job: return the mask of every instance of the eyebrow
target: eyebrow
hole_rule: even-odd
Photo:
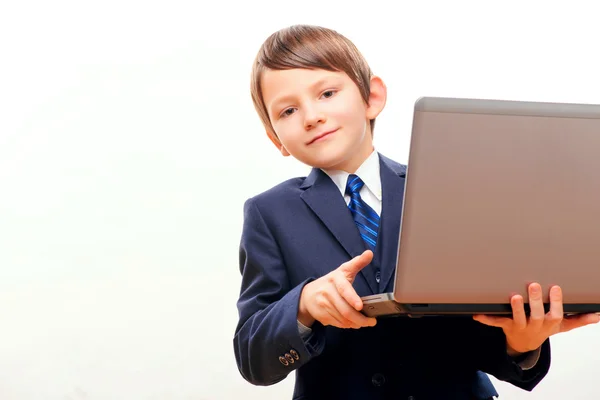
[[[293,99],[296,95],[287,95],[277,98],[271,103],[270,110],[272,113],[278,108],[281,103],[287,102]],[[339,83],[339,78],[335,76],[329,76],[322,78],[310,85],[309,90],[313,90],[318,87],[331,80],[336,81],[336,83]]]

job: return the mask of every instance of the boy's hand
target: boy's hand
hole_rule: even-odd
[[[528,286],[530,309],[530,315],[528,319],[525,313],[523,297],[519,295],[512,296],[511,303],[514,318],[480,315],[474,316],[475,320],[487,325],[502,328],[506,336],[508,354],[513,356],[535,350],[541,346],[546,339],[555,334],[565,332],[587,325],[599,322],[600,318],[597,314],[583,314],[570,317],[563,317],[563,298],[561,288],[554,285],[550,290],[550,312],[545,313],[542,295],[542,287],[537,283],[533,283]]]
[[[368,250],[360,255],[341,265],[337,269],[322,277],[305,285],[301,294],[298,315],[298,319],[304,325],[310,328],[316,320],[325,326],[330,325],[342,328],[353,328],[370,327],[376,325],[376,319],[367,317],[359,312],[363,306],[362,300],[357,294],[352,285],[357,273],[370,263],[373,257],[372,251]]]

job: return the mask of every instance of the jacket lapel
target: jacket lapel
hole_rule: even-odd
[[[380,228],[382,232],[382,254],[381,271],[382,277],[380,285],[381,291],[386,292],[391,290],[386,290],[392,278],[395,274],[398,252],[399,237],[403,203],[406,172],[406,167],[396,163],[380,154],[380,171],[382,186],[382,211],[381,218],[382,224]]]
[[[313,168],[312,172],[305,180],[300,189],[305,189],[301,196],[304,201],[323,223],[345,250],[351,258],[358,256],[367,249],[365,244],[360,236],[351,214],[348,210],[343,197],[334,182],[321,170],[317,168]],[[364,271],[370,267],[368,266],[359,273],[364,277],[373,293],[378,293],[378,285],[372,273]]]

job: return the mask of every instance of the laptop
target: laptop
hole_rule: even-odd
[[[551,285],[559,284],[563,291],[564,312],[568,314],[600,312],[600,105],[425,97],[418,100],[415,105],[393,293],[387,293],[363,297],[363,314],[376,317],[398,315],[416,316],[458,314],[512,314],[509,299],[512,294],[522,294],[529,314],[527,284],[535,281],[542,285],[545,305],[548,311],[548,293]]]

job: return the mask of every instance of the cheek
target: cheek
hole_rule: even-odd
[[[293,149],[298,148],[300,144],[300,140],[297,134],[286,131],[287,132],[281,132],[283,133],[279,136],[281,144],[287,149],[293,151]]]
[[[305,140],[305,132],[302,128],[297,121],[286,120],[286,121],[281,123],[277,128],[278,136],[282,144],[287,147],[292,147],[297,146]]]
[[[357,102],[355,98],[351,101],[347,99],[343,99],[337,104],[335,108],[332,108],[328,114],[340,122],[356,124],[360,123],[365,115],[366,109],[361,102]]]

